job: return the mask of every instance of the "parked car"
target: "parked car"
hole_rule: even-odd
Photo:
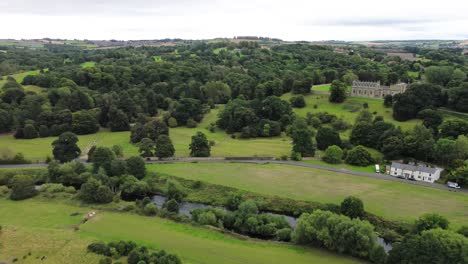
[[[460,189],[460,185],[459,187],[458,183],[454,182],[449,182],[451,181],[447,182],[447,186],[450,188]]]

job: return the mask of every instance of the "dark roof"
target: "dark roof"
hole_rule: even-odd
[[[428,173],[432,174],[436,173],[437,169],[436,168],[432,168],[425,166],[421,165],[413,166],[415,165],[404,164],[396,162],[392,162],[391,167],[398,168],[404,170],[419,171]]]

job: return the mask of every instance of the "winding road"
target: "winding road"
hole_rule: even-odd
[[[456,189],[450,188],[445,185],[436,183],[429,183],[418,181],[412,181],[390,176],[385,174],[369,173],[353,171],[342,168],[336,168],[312,164],[303,162],[293,161],[283,161],[266,158],[218,158],[213,157],[209,158],[177,158],[162,160],[150,160],[145,162],[148,164],[156,164],[179,163],[201,162],[208,163],[239,163],[262,164],[277,164],[310,168],[342,173],[354,176],[370,178],[404,183],[422,186],[432,188],[456,192],[468,193],[468,189]],[[5,168],[42,168],[47,167],[47,163],[38,163],[36,164],[28,164],[6,165],[0,165],[0,169]],[[91,165],[91,163],[82,161],[83,164],[87,165]]]

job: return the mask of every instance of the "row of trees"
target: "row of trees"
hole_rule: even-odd
[[[94,242],[88,245],[87,248],[88,252],[90,252],[101,255],[106,256],[98,263],[112,263],[113,259],[117,260],[125,256],[127,263],[132,264],[150,263],[167,264],[181,264],[182,262],[178,256],[173,254],[168,253],[163,250],[153,252],[145,247],[137,245],[134,241],[117,241],[108,243],[100,242]]]
[[[253,200],[248,200],[241,203],[232,211],[227,212],[223,210],[214,208],[196,209],[191,212],[193,221],[203,225],[210,225],[225,228],[243,234],[264,239],[270,239],[275,238],[282,241],[290,241],[291,228],[288,222],[281,216],[276,216],[265,213],[260,213],[256,204]]]

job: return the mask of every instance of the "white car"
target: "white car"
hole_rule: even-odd
[[[447,186],[450,188],[460,189],[460,185],[459,187],[458,183],[452,182],[447,182]]]

